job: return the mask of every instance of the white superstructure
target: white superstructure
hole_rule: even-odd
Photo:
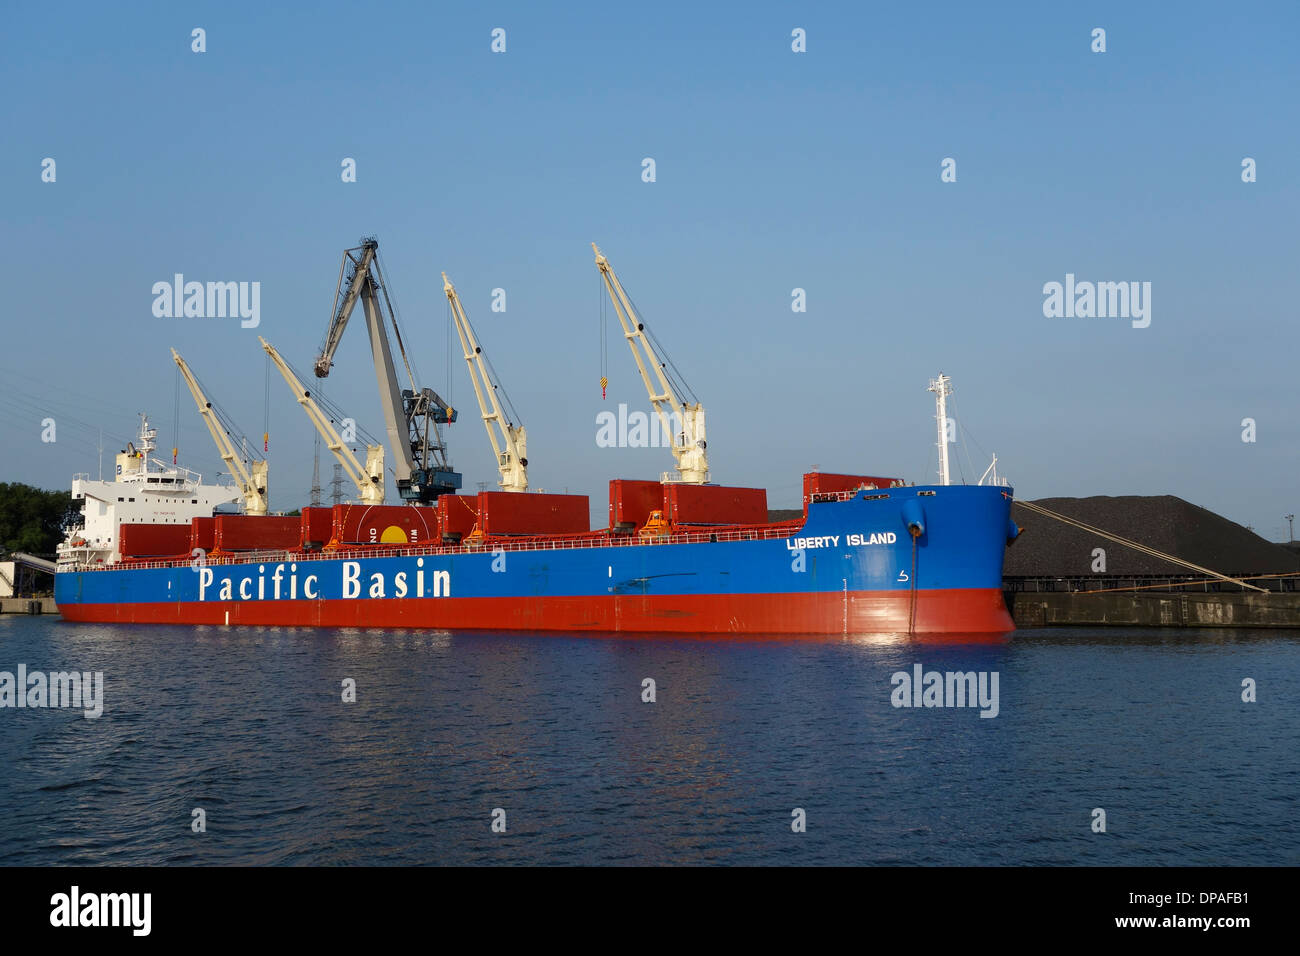
[[[193,517],[210,517],[218,506],[242,501],[241,491],[232,485],[202,484],[201,474],[149,457],[156,447],[156,431],[142,414],[138,446],[132,442],[116,456],[116,475],[113,481],[91,480],[85,473],[74,476],[71,490],[73,501],[82,500],[82,525],[71,529],[58,551],[59,570],[114,563],[120,559],[118,528],[124,523],[174,524],[189,525]]]

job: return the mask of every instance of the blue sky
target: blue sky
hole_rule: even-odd
[[[611,341],[609,399],[600,399],[600,285],[588,243],[597,240],[707,410],[714,481],[767,487],[773,507],[797,505],[800,473],[813,467],[930,480],[936,462],[929,378],[951,374],[963,439],[953,454],[973,479],[994,450],[1020,496],[1174,493],[1279,539],[1300,498],[1296,420],[1298,153],[1297,5],[1019,4],[312,5],[224,4],[24,5],[7,11],[0,51],[5,147],[0,154],[0,246],[9,275],[0,377],[0,441],[7,450],[2,478],[64,488],[74,471],[96,472],[96,428],[126,438],[140,409],[150,411],[169,449],[177,418],[173,345],[250,436],[262,433],[266,368],[257,333],[306,368],[325,333],[342,249],[376,234],[422,380],[466,410],[473,397],[459,351],[447,362],[448,318],[439,272],[448,271],[527,428],[533,486],[591,494],[601,517],[609,477],[654,477],[672,466],[668,450],[597,448],[596,416],[604,410],[649,408],[627,348]],[[189,279],[261,282],[261,327],[247,330],[231,319],[156,319],[151,286],[180,271]],[[1082,280],[1152,282],[1152,321],[1044,318],[1042,286],[1070,273]],[[314,433],[277,378],[270,403],[272,507],[306,503]],[[377,434],[383,423],[361,325],[346,334],[327,393]],[[497,480],[486,436],[472,413],[450,430],[451,458],[470,488]],[[220,462],[184,391],[178,433],[183,463],[212,475]],[[58,442],[40,442],[43,417],[59,421]],[[340,182],[342,158],[356,158],[357,183]],[[1257,160],[1258,182],[1241,182],[1242,157]],[[939,181],[944,157],[957,160],[957,182]],[[191,53],[192,28],[206,29],[207,52]],[[1106,29],[1107,52],[1090,51],[1092,28]],[[57,182],[41,182],[42,158],[57,160]],[[807,53],[791,52],[793,28],[807,30]],[[807,312],[791,312],[793,288],[806,289]],[[641,181],[642,158],[655,158],[657,182]],[[506,29],[506,53],[490,52],[495,27]],[[496,287],[507,290],[506,313],[489,310]],[[1257,441],[1240,440],[1246,417],[1257,421]]]

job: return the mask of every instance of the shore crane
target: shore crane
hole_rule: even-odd
[[[663,348],[653,341],[609,262],[593,241],[592,246],[596,262],[649,396],[666,434],[671,435],[671,450],[675,460],[678,474],[676,478],[665,472],[662,480],[705,485],[709,480],[704,407],[697,401],[688,403],[679,395],[679,391],[690,391],[682,382],[676,388],[668,370],[667,357],[659,358]],[[655,380],[651,379],[650,368],[654,370]]]
[[[245,460],[238,454],[229,432],[214,409],[190,367],[174,347],[170,352],[196,403],[199,412],[213,439],[219,453],[236,482],[243,497],[245,514],[263,516],[268,513],[268,462],[264,459]]]
[[[259,335],[260,343],[277,368],[330,450],[336,457],[357,488],[359,501],[364,504],[380,505],[385,502],[384,450],[382,445],[368,445],[364,467],[351,449],[346,446],[331,421],[277,350]]]
[[[507,420],[497,396],[499,385],[495,380],[454,287],[444,271],[444,291],[450,304],[453,317],[488,436],[497,460],[501,489],[510,492],[525,492],[528,488],[526,446],[526,429]]]
[[[456,421],[456,412],[431,389],[416,386],[391,300],[380,269],[377,239],[364,237],[359,246],[344,251],[332,317],[313,371],[318,378],[328,377],[339,342],[359,299],[363,306],[390,447],[394,454],[394,468],[399,495],[409,503],[433,504],[441,494],[452,493],[461,487],[461,476],[449,466],[438,426]],[[391,324],[411,388],[401,388],[385,326]]]

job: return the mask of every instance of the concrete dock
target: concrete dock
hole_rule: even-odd
[[[0,614],[57,614],[58,610],[53,597],[46,597],[42,598],[0,598]]]
[[[1059,626],[1101,626],[1255,628],[1300,628],[1300,592],[1221,592],[1217,593],[1137,591],[1100,593],[1096,592],[1049,592],[1007,591],[1005,596],[1017,628],[1037,628]]]

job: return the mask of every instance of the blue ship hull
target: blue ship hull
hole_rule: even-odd
[[[334,552],[285,552],[221,557],[209,563],[172,561],[57,573],[54,596],[68,620],[150,623],[466,628],[685,634],[798,634],[899,633],[943,635],[1005,635],[1014,629],[1000,593],[1004,550],[1015,530],[1010,520],[1011,489],[974,486],[932,486],[860,491],[843,500],[811,503],[803,527],[722,529],[655,540],[598,535],[569,539],[488,542],[482,547],[374,546]]]

